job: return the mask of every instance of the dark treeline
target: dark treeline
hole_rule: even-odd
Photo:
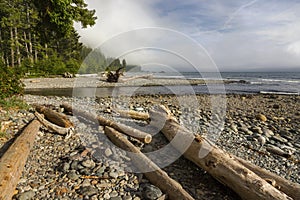
[[[83,46],[79,41],[79,36],[73,25],[74,21],[80,22],[83,28],[94,25],[96,19],[94,10],[88,10],[84,0],[1,0],[0,5],[0,58],[2,67],[10,68],[10,70],[15,69],[18,73],[40,75],[60,74],[66,71],[73,73],[77,72],[81,63],[85,56],[84,52],[91,51],[89,48]]]

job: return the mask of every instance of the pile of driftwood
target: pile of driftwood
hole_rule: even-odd
[[[168,109],[162,106],[159,106],[148,113],[143,113],[132,111],[113,110],[119,114],[119,116],[133,118],[138,120],[151,121],[151,125],[162,127],[161,131],[170,142],[178,136],[184,140],[192,141],[188,148],[181,154],[209,173],[217,180],[230,188],[234,191],[243,199],[276,199],[280,200],[289,199],[300,199],[300,185],[287,180],[281,177],[222,150],[206,139],[200,136],[196,136],[184,127],[173,117]],[[42,106],[36,106],[37,111],[35,114],[37,120],[32,121],[24,130],[22,134],[17,138],[15,142],[1,158],[0,163],[0,199],[11,199],[18,180],[20,176],[36,134],[41,124],[52,131],[67,137],[71,135],[74,131],[73,125],[64,114],[52,110]],[[138,168],[142,170],[146,166],[153,171],[143,173],[150,181],[168,195],[169,199],[194,199],[189,193],[184,190],[180,184],[171,178],[127,139],[123,134],[138,139],[145,143],[150,143],[152,139],[151,134],[120,123],[73,108],[69,104],[64,104],[60,106],[68,113],[73,113],[91,121],[99,123],[99,125],[104,126],[105,133],[114,144],[127,151],[135,153],[132,159],[133,164]],[[180,145],[175,142],[174,147],[181,151]],[[203,156],[199,156],[199,152],[207,152]]]

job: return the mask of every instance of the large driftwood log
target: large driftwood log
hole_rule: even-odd
[[[216,179],[236,192],[242,199],[253,200],[262,199],[271,200],[275,200],[293,199],[284,193],[278,190],[266,181],[240,163],[236,161],[234,157],[220,149],[204,138],[198,137],[198,140],[193,140],[185,152],[182,152],[186,158],[190,160],[209,173]],[[192,133],[180,125],[177,121],[165,107],[162,106],[157,109],[150,112],[151,121],[155,124],[160,124],[164,121],[164,125],[161,131],[162,131],[169,141],[172,141],[176,135],[180,135],[184,143],[184,138],[194,137]],[[172,143],[176,149],[180,144]]]
[[[59,126],[67,128],[69,127],[73,127],[74,125],[70,121],[64,114],[60,113],[59,113],[44,106],[38,105],[35,106],[35,107],[38,113],[44,114],[45,118],[51,122]]]
[[[50,122],[45,119],[42,115],[37,112],[35,112],[36,119],[37,118],[40,122],[40,123],[48,129],[57,133],[61,135],[63,135],[67,137],[71,136],[74,132],[74,128],[72,127],[65,128],[58,126],[57,125]]]
[[[126,151],[132,152],[135,154],[131,156],[129,153],[129,155],[134,165],[142,171],[146,169],[150,171],[145,173],[144,174],[150,182],[158,187],[169,196],[170,199],[192,200],[193,198],[184,190],[180,184],[173,179],[169,177],[167,173],[161,169],[146,156],[120,133],[112,128],[108,127],[105,127],[105,134],[109,137],[112,142],[118,146]]]
[[[243,159],[233,155],[230,155],[233,157],[250,170],[265,180],[272,183],[274,187],[278,189],[294,199],[300,199],[300,184],[295,183],[290,181],[275,174],[267,170],[253,164]],[[131,116],[131,111],[120,110],[116,110],[115,112],[120,113],[121,116],[125,117],[129,117],[134,119],[148,121],[150,120],[150,116],[145,113],[138,112],[134,112],[133,116],[132,114]]]
[[[74,113],[87,119],[91,121],[97,122],[102,126],[108,126],[113,128],[117,130],[118,131],[144,142],[145,143],[150,143],[152,140],[152,136],[149,134],[142,131],[138,130],[126,125],[112,121],[100,116],[96,116],[87,112],[79,110],[80,109],[73,108],[69,105],[64,103],[60,106],[62,107],[68,112],[72,111],[74,115]]]
[[[34,120],[24,129],[20,136],[18,136],[14,142],[0,159],[0,200],[11,200],[18,182],[21,175],[30,151],[34,143],[36,135],[40,127],[40,121]]]
[[[265,180],[270,181],[273,185],[275,187],[289,196],[296,200],[296,199],[300,199],[300,184],[294,183],[275,174],[267,170],[253,164],[243,159],[236,156],[234,156],[236,160],[252,171]]]

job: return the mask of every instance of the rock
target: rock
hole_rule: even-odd
[[[269,130],[271,129],[263,128],[263,130],[262,130],[264,135],[269,138],[274,135],[273,131]]]
[[[278,141],[283,143],[287,143],[288,141],[288,140],[278,135],[273,135],[272,138],[273,140]]]
[[[122,198],[118,196],[116,197],[111,197],[110,200],[122,200]]]
[[[78,162],[79,161],[75,160],[71,163],[71,169],[77,170],[78,168]]]
[[[79,176],[76,172],[75,170],[71,170],[68,174],[67,177],[72,180],[76,180],[80,177]]]
[[[256,117],[256,119],[264,122],[267,121],[267,117],[265,115],[261,114],[257,114]]]
[[[82,187],[81,187],[79,192],[84,196],[90,196],[94,195],[98,193],[98,190],[92,186],[84,186]]]
[[[109,157],[113,154],[110,148],[106,148],[104,154],[105,152],[105,156],[108,157]]]
[[[118,196],[118,192],[114,191],[113,190],[110,194],[110,197],[117,197]]]
[[[110,199],[110,197],[109,193],[105,193],[103,197],[105,199]]]
[[[123,200],[132,200],[132,197],[128,195],[127,195],[123,197]]]
[[[95,162],[92,160],[86,160],[82,161],[81,165],[88,168],[94,168],[95,166]]]
[[[28,191],[22,193],[18,195],[18,200],[29,200],[33,199],[34,195],[35,197],[35,192],[32,190]]]
[[[65,172],[67,172],[69,170],[70,166],[70,164],[68,163],[63,163],[62,167],[62,171]]]
[[[144,187],[143,196],[144,198],[148,200],[154,200],[158,198],[163,194],[161,190],[157,187],[153,185],[148,184]]]
[[[118,173],[115,171],[111,171],[109,174],[110,177],[114,178],[118,178]]]

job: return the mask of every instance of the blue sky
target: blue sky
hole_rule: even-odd
[[[96,9],[98,20],[94,27],[83,30],[79,28],[78,24],[75,25],[82,37],[82,41],[92,47],[97,47],[110,40],[116,35],[133,30],[148,27],[159,27],[173,30],[179,34],[183,34],[192,41],[197,42],[199,46],[198,50],[207,55],[217,66],[221,71],[273,71],[300,70],[300,1],[292,0],[198,0],[187,0],[183,1],[175,0],[115,0],[111,1],[103,0],[87,0],[89,8]],[[180,36],[168,36],[168,31],[161,35],[160,31],[156,32],[152,30],[147,34],[140,35],[136,32],[129,34],[127,38],[122,37],[122,41],[118,39],[118,46],[128,50],[128,46],[135,47],[144,44],[143,39],[152,37],[152,46],[157,45],[159,40],[164,48],[180,52],[187,52],[197,51],[195,47]],[[143,62],[151,62],[151,60],[143,60],[142,56],[146,56],[157,62],[159,54],[141,52],[128,57],[129,61],[139,64]],[[178,60],[164,55],[165,59],[176,60],[178,65]],[[113,53],[115,46],[105,54]],[[167,63],[172,66],[176,63]],[[165,61],[160,61],[165,65]],[[168,38],[173,38],[173,41]]]

